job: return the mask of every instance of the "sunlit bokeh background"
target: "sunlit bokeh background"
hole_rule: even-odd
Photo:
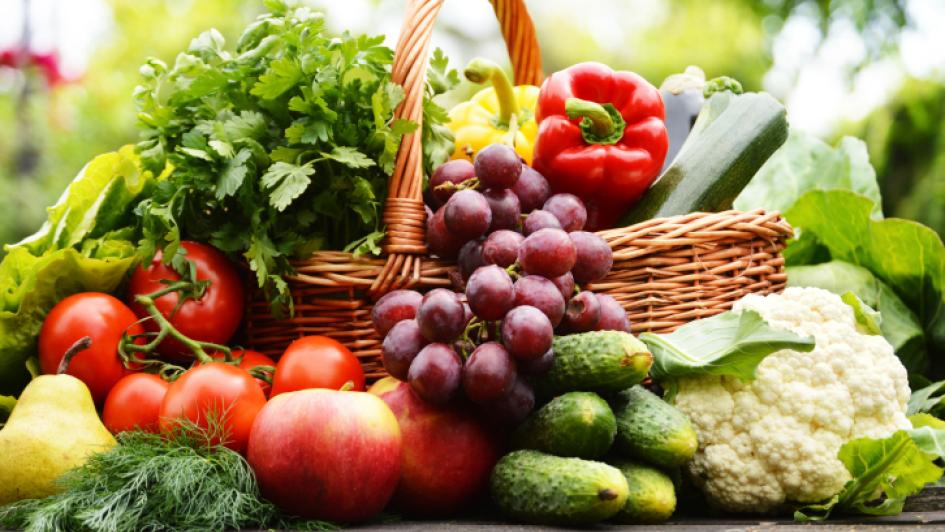
[[[726,74],[741,80],[748,90],[766,90],[786,103],[792,127],[812,132],[831,142],[848,133],[866,139],[882,185],[886,213],[918,220],[945,233],[945,0],[528,0],[528,5],[539,31],[545,70],[551,71],[579,61],[596,60],[639,72],[655,84],[695,63],[711,77]],[[0,243],[15,241],[39,227],[45,210],[84,163],[94,155],[137,139],[132,92],[137,82],[138,66],[150,55],[170,62],[198,32],[215,27],[231,40],[264,8],[262,0],[0,0]],[[508,63],[492,10],[486,0],[447,0],[433,41],[447,53],[454,68],[460,68],[473,56],[483,56]],[[400,27],[405,0],[309,0],[309,4],[322,8],[332,31],[382,33],[392,47]]]

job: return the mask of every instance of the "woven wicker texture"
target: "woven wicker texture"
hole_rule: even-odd
[[[781,290],[786,282],[780,252],[792,229],[777,213],[728,211],[720,213],[697,213],[679,217],[651,220],[634,226],[600,232],[614,250],[614,266],[610,275],[591,289],[612,295],[627,309],[635,331],[668,332],[689,321],[727,311],[735,300],[750,292],[766,293]],[[292,340],[305,335],[324,334],[341,341],[360,358],[369,382],[386,375],[380,362],[381,340],[371,326],[370,311],[375,298],[396,288],[426,289],[449,286],[452,264],[428,257],[425,242],[425,217],[422,199],[422,148],[419,134],[404,137],[391,180],[383,218],[387,231],[383,257],[356,257],[344,252],[320,252],[294,264],[298,273],[289,280],[296,311],[292,319],[271,316],[268,303],[261,299],[250,302],[245,332],[248,346],[277,357]],[[433,25],[444,0],[408,0],[406,17],[395,52],[393,80],[404,85],[406,98],[395,115],[421,123],[424,86]],[[542,79],[540,53],[533,24],[522,0],[491,0],[511,59],[516,84],[538,84]]]
[[[633,226],[605,231],[599,233],[610,245],[614,252],[614,265],[610,274],[603,280],[593,285],[593,291],[612,295],[627,310],[635,333],[646,331],[669,332],[689,321],[714,315],[730,309],[734,301],[751,292],[766,294],[783,290],[787,278],[783,270],[784,260],[780,253],[793,230],[777,213],[758,210],[750,212],[728,211],[716,213],[696,213],[675,217],[649,220]]]

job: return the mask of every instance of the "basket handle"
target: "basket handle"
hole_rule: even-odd
[[[396,288],[409,286],[419,281],[421,261],[427,251],[425,242],[426,218],[422,197],[423,167],[421,139],[423,102],[429,53],[434,23],[444,0],[407,0],[407,12],[396,48],[391,79],[404,87],[405,98],[395,111],[395,117],[413,121],[421,126],[415,132],[403,137],[399,150],[394,171],[389,181],[388,196],[384,206],[383,222],[388,230],[383,249],[388,256],[386,265],[369,290],[375,294],[381,294]],[[539,84],[543,78],[540,52],[534,27],[523,0],[490,0],[500,24],[513,67],[516,84]]]

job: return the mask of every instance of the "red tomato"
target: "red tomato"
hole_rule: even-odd
[[[244,453],[253,422],[260,409],[266,404],[266,398],[255,380],[244,370],[232,365],[220,363],[210,363],[193,367],[170,385],[160,409],[160,426],[163,431],[173,429],[179,419],[184,418],[203,428],[208,428],[208,416],[214,416],[222,425],[228,436],[224,444],[237,452]]]
[[[286,350],[277,364],[272,386],[271,397],[284,393],[309,388],[325,388],[338,390],[349,381],[353,382],[352,391],[363,391],[365,387],[365,377],[358,359],[344,346],[335,340],[324,336],[309,336],[295,340]]]
[[[237,330],[243,315],[244,297],[242,281],[236,268],[223,254],[211,246],[191,241],[184,241],[181,245],[187,251],[186,257],[196,265],[197,280],[210,280],[210,284],[200,301],[188,300],[171,316],[178,301],[178,295],[174,293],[167,294],[156,300],[157,309],[185,336],[198,341],[226,344]],[[139,317],[147,317],[147,312],[133,301],[135,296],[153,293],[165,287],[161,280],[175,281],[180,278],[176,271],[161,262],[161,253],[157,253],[148,269],[137,268],[131,278],[128,291],[129,303]],[[189,355],[189,351],[177,341],[169,338],[161,343],[158,349],[164,356],[177,357]],[[145,322],[148,331],[157,332],[157,327],[152,319]]]
[[[248,371],[257,366],[270,366],[275,367],[276,363],[271,358],[264,354],[253,350],[247,350],[233,349],[231,353],[233,360],[242,356],[242,359],[238,367]],[[262,379],[256,378],[256,380],[264,394],[268,396],[271,386],[269,383]],[[221,352],[215,352],[210,355],[213,359],[221,360],[225,360],[225,354]],[[270,371],[269,378],[273,377]]]
[[[142,334],[144,330],[134,313],[121,301],[107,294],[86,292],[72,295],[59,302],[46,317],[40,333],[38,349],[41,371],[46,374],[55,374],[66,352],[79,340],[87,336],[91,339],[91,346],[71,359],[66,372],[84,382],[88,387],[96,404],[102,405],[111,389],[127,372],[118,353],[118,345],[125,330],[130,335]]]
[[[114,434],[138,428],[142,430],[154,433],[158,431],[160,408],[169,386],[167,382],[155,374],[143,373],[132,373],[119,380],[114,386],[106,399],[102,417],[104,425]]]

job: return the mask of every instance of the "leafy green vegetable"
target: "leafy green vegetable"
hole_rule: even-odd
[[[14,407],[17,401],[15,397],[9,396],[0,395],[0,428],[2,428],[3,424],[8,418]]]
[[[670,381],[683,377],[702,375],[729,375],[745,380],[753,380],[756,366],[768,355],[783,348],[806,352],[812,350],[815,345],[813,339],[801,337],[791,332],[772,329],[756,311],[745,311],[740,313],[729,312],[691,322],[669,334],[642,333],[639,337],[648,347],[655,358],[650,374],[659,382]]]
[[[155,171],[169,163],[175,168],[153,197],[136,209],[144,228],[143,254],[146,258],[161,249],[168,258],[178,251],[181,237],[207,241],[226,252],[242,254],[271,299],[288,304],[288,289],[281,276],[292,273],[290,260],[323,248],[377,253],[384,234],[381,225],[381,210],[402,137],[417,130],[417,123],[394,118],[394,110],[405,98],[403,87],[391,81],[392,50],[382,45],[383,37],[343,35],[335,39],[326,33],[322,17],[311,9],[280,0],[265,3],[271,11],[246,28],[233,51],[226,49],[223,37],[213,29],[198,36],[171,67],[153,58],[142,67],[143,82],[135,92],[144,139],[137,146],[145,166]],[[431,99],[458,81],[456,73],[447,71],[447,59],[439,51],[433,55],[424,105],[423,140],[427,169],[444,161],[452,150],[452,137],[445,126],[448,114]]]
[[[85,166],[55,205],[49,208],[49,219],[36,234],[15,245],[5,247],[8,253],[0,264],[0,394],[17,394],[30,378],[25,363],[36,351],[36,342],[45,316],[58,301],[71,294],[84,291],[114,291],[123,281],[127,272],[136,262],[136,231],[131,213],[132,205],[150,193],[156,180],[151,173],[140,171],[137,158],[130,146],[117,151],[98,156]]]
[[[210,445],[210,434],[189,426],[166,436],[140,432],[126,432],[118,435],[119,445],[106,452],[92,456],[86,464],[65,474],[59,481],[63,491],[48,498],[24,500],[0,509],[0,526],[31,531],[60,530],[92,531],[139,530],[237,530],[246,528],[323,530],[337,528],[330,523],[294,519],[284,515],[272,504],[260,497],[258,486],[250,466],[241,455],[221,445]]]
[[[879,280],[867,269],[842,261],[832,261],[815,265],[787,267],[788,286],[807,286],[823,288],[839,295],[852,292],[866,304],[877,310],[882,317],[879,326],[883,335],[890,343],[906,368],[911,372],[923,372],[927,369],[928,363],[925,351],[925,337],[921,326],[913,313],[890,287]]]
[[[925,331],[929,350],[935,354],[929,359],[941,363],[945,357],[945,247],[937,234],[930,229],[915,222],[899,219],[876,220],[870,217],[875,205],[870,199],[853,192],[841,190],[821,191],[816,190],[805,193],[787,212],[786,217],[801,233],[801,239],[809,242],[798,248],[790,244],[784,253],[788,264],[803,264],[810,257],[802,251],[812,245],[822,248],[834,259],[846,261],[866,268],[887,285],[914,311]]]
[[[785,144],[772,155],[734,202],[735,208],[741,210],[760,208],[785,212],[808,190],[844,189],[859,193],[874,201],[874,215],[882,216],[880,194],[875,172],[870,164],[866,144],[858,138],[844,137],[835,149],[814,136],[792,129]]]
[[[852,291],[847,291],[841,295],[841,300],[853,309],[856,326],[858,332],[868,335],[882,335],[881,326],[882,318],[880,313],[870,307],[866,304]]]
[[[945,414],[945,381],[939,381],[912,392],[908,405],[907,414],[912,415],[922,413],[928,413],[934,416],[940,416]]]
[[[944,470],[935,464],[935,455],[925,451],[906,431],[897,431],[890,437],[883,439],[859,438],[846,443],[839,449],[838,456],[853,477],[844,487],[842,491],[826,502],[805,506],[794,512],[795,521],[818,521],[826,519],[833,513],[880,515],[895,515],[901,512],[906,498],[920,491],[926,484],[938,481]],[[923,438],[922,446],[931,444]]]

